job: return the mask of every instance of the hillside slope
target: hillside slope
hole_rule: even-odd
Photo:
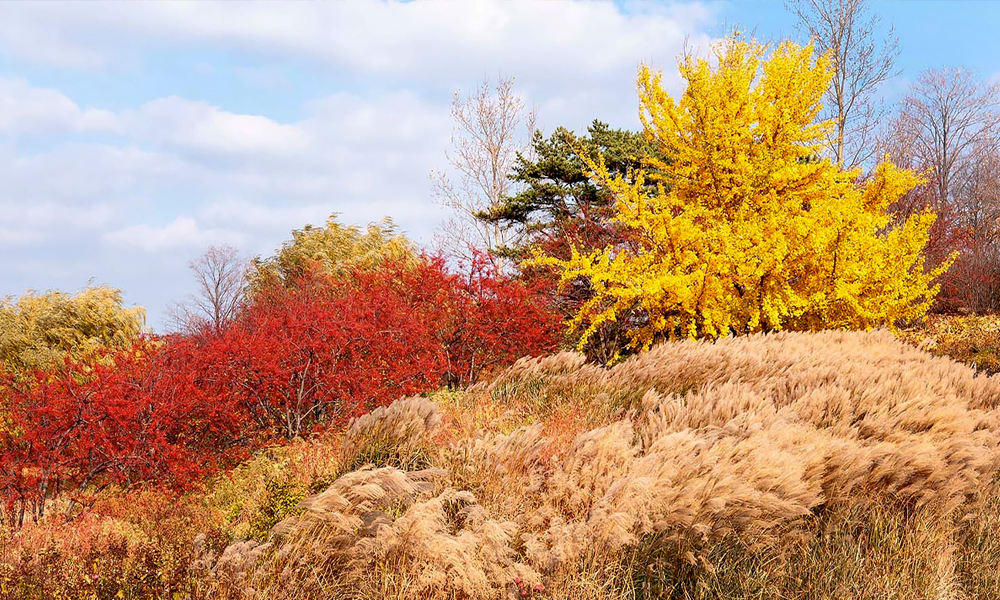
[[[259,540],[236,541],[219,553],[203,553],[201,582],[216,597],[267,598],[636,598],[999,598],[1000,516],[996,492],[1000,436],[1000,380],[902,343],[887,332],[826,332],[729,338],[713,343],[667,343],[610,369],[588,365],[575,353],[522,361],[491,382],[468,391],[400,401],[357,420],[345,434],[328,441],[331,485],[301,503]]]

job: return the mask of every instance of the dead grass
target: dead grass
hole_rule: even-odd
[[[409,431],[392,442],[404,449],[415,435],[424,458],[419,490],[408,472],[379,465],[344,474],[325,494],[346,498],[317,513],[323,494],[305,502],[306,512],[279,526],[251,559],[241,582],[243,597],[319,598],[335,589],[345,597],[488,598],[527,595],[548,598],[955,598],[995,594],[988,555],[995,550],[995,500],[986,492],[995,478],[1000,442],[1000,382],[897,341],[887,332],[829,334],[789,334],[663,345],[610,369],[587,365],[573,353],[519,363],[488,385],[441,399],[442,419],[404,417],[414,409],[382,412],[379,431]],[[350,582],[349,589],[334,588],[332,582]],[[407,430],[396,422],[425,424]]]
[[[225,548],[203,536],[192,547],[184,598],[277,600],[409,598],[680,599],[1000,599],[1000,496],[996,493],[1000,460],[1000,380],[902,342],[887,332],[814,334],[786,334],[662,345],[609,369],[586,364],[574,352],[520,362],[488,384],[469,390],[403,400],[355,421],[345,432],[263,453],[191,500],[219,530],[234,539]]]
[[[969,365],[984,373],[993,374],[1000,373],[1000,315],[930,315],[924,321],[900,333],[903,339],[936,355],[946,356]]]

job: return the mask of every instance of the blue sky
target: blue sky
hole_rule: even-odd
[[[674,62],[685,43],[701,48],[734,27],[773,39],[798,36],[794,20],[780,1],[642,2],[411,2],[407,3],[0,2],[0,296],[47,289],[77,290],[90,282],[122,288],[128,302],[146,306],[151,326],[162,330],[164,307],[193,291],[187,263],[213,244],[230,243],[247,255],[270,254],[294,229],[338,211],[346,223],[367,223],[389,214],[411,237],[428,244],[446,213],[432,202],[428,172],[445,167],[451,129],[448,107],[454,91],[471,89],[487,76],[514,76],[518,90],[538,109],[538,124],[546,133],[560,124],[578,130],[597,117],[616,126],[638,127],[633,79],[639,61],[666,70],[668,86],[678,91]],[[922,68],[965,65],[987,80],[1000,76],[1000,42],[995,34],[1000,4],[984,1],[900,1],[872,3],[885,24],[893,23],[901,45],[900,75],[884,87],[886,100],[898,100]]]

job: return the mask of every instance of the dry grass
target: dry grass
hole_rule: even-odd
[[[888,332],[832,333],[788,334],[664,345],[610,369],[588,365],[572,353],[519,363],[488,385],[442,399],[443,419],[430,400],[409,400],[351,428],[382,432],[370,439],[388,439],[407,456],[420,447],[420,471],[403,471],[409,460],[386,454],[385,462],[343,474],[328,490],[303,502],[306,512],[279,524],[263,544],[237,547],[241,556],[238,597],[319,598],[335,593],[347,598],[503,598],[511,595],[553,598],[952,598],[997,596],[994,574],[998,506],[990,490],[996,476],[1000,441],[1000,381],[896,341]]]
[[[1000,315],[931,315],[915,326],[902,332],[902,338],[936,355],[949,357],[972,366],[981,372],[992,374],[1000,373]]]
[[[1000,459],[1000,380],[899,341],[887,332],[825,334],[786,334],[663,345],[610,369],[588,365],[574,352],[520,362],[490,383],[467,391],[403,400],[358,419],[343,433],[266,452],[191,500],[222,535],[197,537],[187,564],[190,582],[179,597],[285,600],[406,598],[685,599],[1000,599],[1000,495],[996,494]],[[233,537],[225,549],[215,540]]]
[[[220,551],[231,539],[219,529],[217,514],[189,498],[181,498],[149,490],[125,495],[103,494],[92,508],[67,524],[60,514],[51,514],[43,521],[16,531],[0,531],[0,598],[15,600],[86,600],[184,598],[195,588],[197,575],[191,568],[198,550],[192,542],[199,535],[202,549]]]

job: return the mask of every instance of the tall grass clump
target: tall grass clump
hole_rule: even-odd
[[[1000,549],[996,487],[1000,441],[1000,380],[897,341],[888,331],[773,334],[661,345],[609,369],[589,364],[575,353],[521,361],[489,383],[442,402],[409,398],[358,420],[339,438],[336,477],[324,491],[310,496],[259,540],[235,541],[209,567],[216,597],[251,598],[716,598],[998,598],[995,563]]]

